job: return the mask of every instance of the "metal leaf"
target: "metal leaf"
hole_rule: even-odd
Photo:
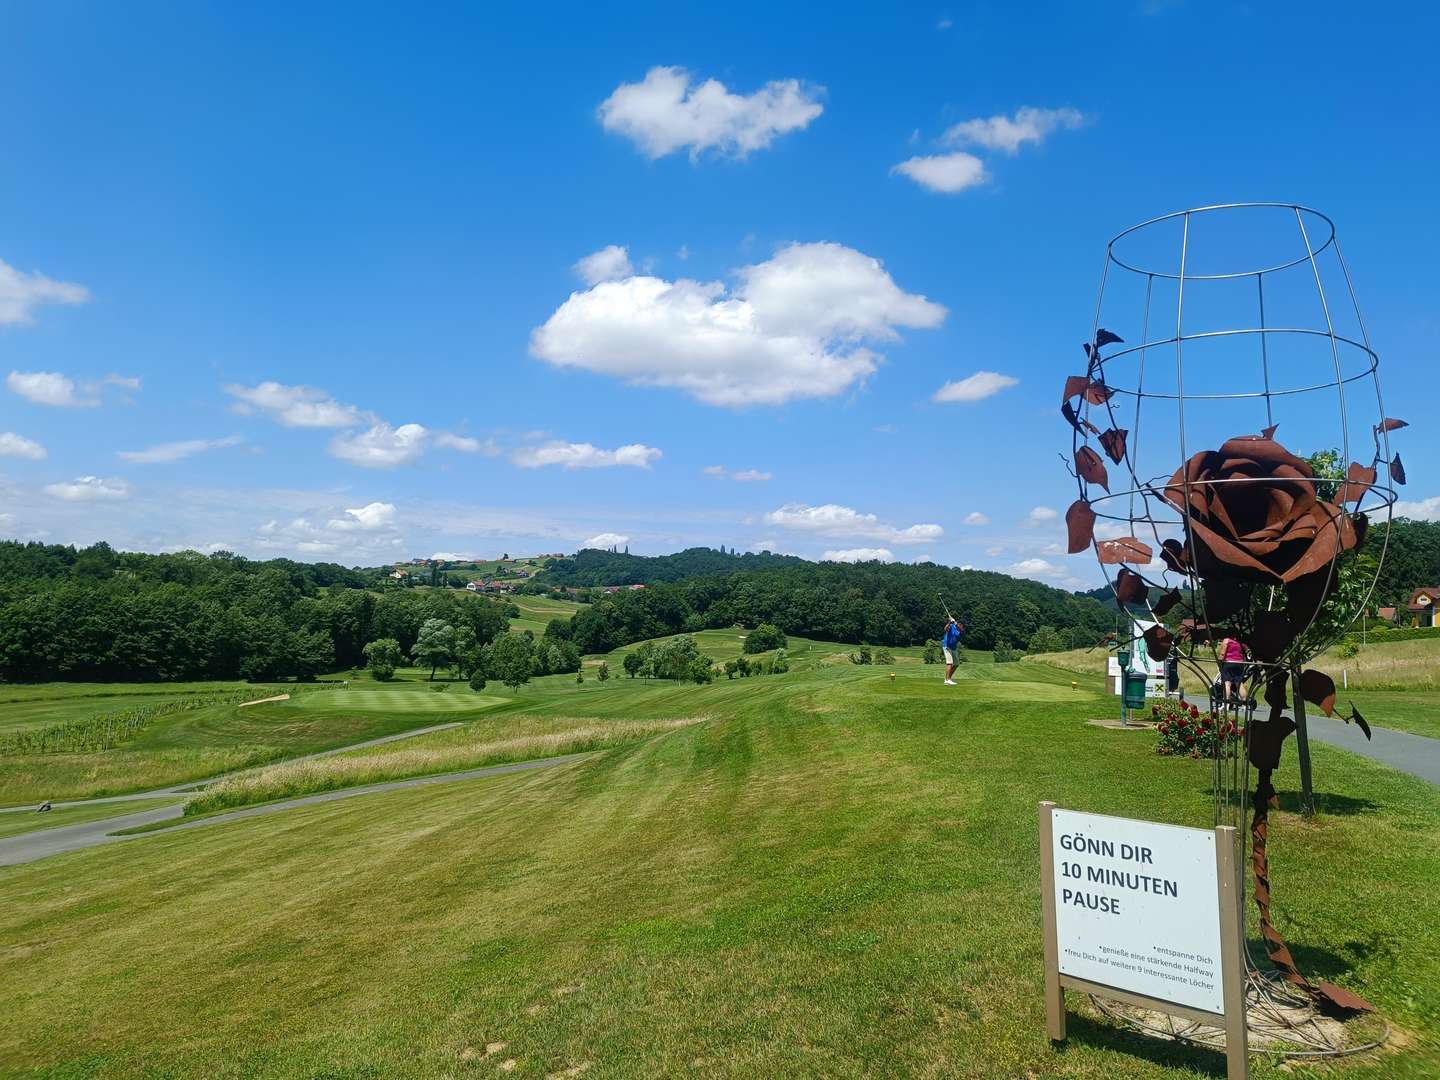
[[[1299,692],[1304,699],[1320,707],[1327,716],[1334,716],[1336,689],[1333,679],[1324,673],[1314,669],[1307,669],[1299,676]]]
[[[1161,617],[1165,615],[1181,602],[1182,596],[1178,589],[1173,589],[1160,598],[1152,607],[1154,614]]]
[[[1091,546],[1096,515],[1086,499],[1075,500],[1067,510],[1065,517],[1068,531],[1068,551],[1072,554],[1080,552]]]
[[[1368,723],[1351,701],[1350,706],[1352,710],[1351,722],[1354,722],[1362,731],[1369,741],[1372,737],[1372,732]]]
[[[1106,431],[1099,436],[1100,444],[1112,461],[1117,464],[1123,463],[1126,453],[1126,444],[1128,429],[1117,429],[1113,428]]]
[[[1408,422],[1403,420],[1391,418],[1384,418],[1381,423],[1376,428],[1377,431],[1386,433],[1409,426]]]
[[[1358,462],[1352,462],[1348,468],[1345,483],[1341,485],[1337,498],[1339,503],[1359,502],[1377,479],[1377,470],[1372,466],[1365,466]]]
[[[1073,375],[1066,378],[1062,402],[1067,403],[1073,398],[1085,393],[1091,381],[1088,375]]]
[[[1102,328],[1097,331],[1095,341],[1095,348],[1098,349],[1108,344],[1123,343],[1123,339],[1107,329]]]
[[[1391,478],[1398,484],[1402,485],[1406,484],[1406,474],[1398,451],[1392,459],[1390,463],[1389,470]]]
[[[1148,594],[1148,590],[1143,578],[1127,568],[1123,568],[1118,572],[1114,585],[1114,590],[1118,602],[1123,606],[1142,603]]]
[[[1097,484],[1108,492],[1108,474],[1103,462],[1098,454],[1090,446],[1083,446],[1076,450],[1074,458],[1077,472],[1080,476],[1089,483]]]
[[[1101,564],[1114,564],[1133,563],[1139,565],[1147,565],[1152,559],[1152,549],[1134,536],[1113,539],[1100,541],[1096,545],[1098,557]]]
[[[1173,645],[1174,637],[1170,630],[1161,624],[1155,624],[1146,630],[1143,635],[1147,645],[1147,650],[1151,658],[1158,661],[1163,661],[1168,655]]]
[[[1088,383],[1083,396],[1085,400],[1090,403],[1096,405],[1105,404],[1113,395],[1114,391],[1099,380],[1093,380]]]

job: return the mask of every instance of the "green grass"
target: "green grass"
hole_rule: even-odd
[[[568,716],[601,723],[705,715],[711,719],[558,768],[382,794],[153,836],[0,870],[0,955],[7,960],[0,1071],[43,1077],[462,1077],[555,1075],[884,1076],[1182,1078],[1216,1075],[1215,1055],[1122,1034],[1072,996],[1071,1040],[1057,1051],[1046,1042],[1042,1007],[1036,802],[1200,826],[1210,823],[1210,773],[1203,762],[1157,758],[1150,738],[1084,724],[1107,700],[1043,665],[965,665],[955,688],[918,663],[881,669],[818,663],[805,672],[696,686],[626,680],[539,679],[472,725],[511,733]],[[1303,967],[1370,997],[1399,1032],[1403,1052],[1349,1062],[1338,1072],[1367,1080],[1436,1076],[1440,1062],[1440,793],[1419,781],[1324,745],[1315,747],[1316,779],[1329,811],[1312,823],[1294,816],[1294,747],[1277,775],[1283,808],[1272,815],[1271,867],[1278,914]],[[1285,1072],[1255,1057],[1257,1078],[1332,1075],[1307,1066]]]
[[[355,711],[360,712],[383,711],[421,714],[474,711],[506,702],[505,698],[476,694],[465,683],[456,681],[430,684],[447,688],[442,692],[406,684],[403,689],[380,688],[359,684],[347,689],[332,691],[330,699],[319,705],[304,703],[292,707],[311,711],[317,708],[333,712]]]
[[[275,703],[242,708],[224,704],[162,718],[124,746],[94,753],[0,756],[0,806],[19,805],[46,799],[68,800],[145,791],[216,776],[224,773],[443,722],[463,714],[444,706],[418,711],[412,708],[349,708],[324,703],[328,695],[346,692],[327,689],[301,700],[310,704]],[[486,705],[462,683],[455,683],[447,694],[463,695],[483,709]],[[425,694],[410,683],[396,683],[402,694]]]
[[[253,689],[257,698],[285,692],[287,688],[248,684],[243,682],[186,682],[139,684],[53,683],[33,685],[0,685],[0,734],[10,731],[85,719],[139,705],[148,705],[171,700],[181,700],[212,694],[225,694],[242,689]]]
[[[0,813],[0,839],[46,829],[83,823],[143,811],[178,801],[174,798],[158,798],[55,808],[43,814],[32,811],[20,811]]]
[[[515,594],[503,597],[503,601],[515,604],[520,610],[520,616],[509,618],[510,628],[515,631],[531,630],[537,637],[542,635],[551,620],[556,618],[569,619],[589,605],[568,601],[557,600],[541,596]]]

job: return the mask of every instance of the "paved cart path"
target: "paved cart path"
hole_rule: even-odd
[[[73,825],[38,831],[0,840],[0,866],[26,863],[52,855],[154,835],[150,833],[115,835],[117,831],[177,818],[183,815],[183,801],[169,806]],[[278,812],[300,806],[333,801],[386,791],[460,781],[556,766],[586,759],[595,752],[588,752],[348,788],[251,807],[183,823],[160,831],[161,836],[177,830],[203,827],[244,818]]]
[[[1319,714],[1307,716],[1307,729],[1311,737],[1319,741],[1348,750],[1440,786],[1440,740],[1372,725],[1373,739],[1368,740],[1357,726]]]
[[[59,808],[155,799],[166,796],[181,797],[197,793],[196,789],[239,773],[280,764],[290,764],[327,757],[462,726],[462,722],[456,721],[407,731],[291,758],[284,758],[207,778],[186,781],[169,787],[143,792],[79,800],[54,802],[51,807]],[[18,806],[0,808],[0,813],[35,812],[35,803]]]

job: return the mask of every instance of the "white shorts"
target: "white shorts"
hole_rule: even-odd
[[[942,648],[945,663],[952,666],[955,662],[954,654],[952,650],[948,648]]]

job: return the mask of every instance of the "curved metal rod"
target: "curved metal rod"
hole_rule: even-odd
[[[1189,216],[1220,210],[1247,209],[1278,209],[1312,214],[1326,223],[1330,230],[1329,237],[1315,250],[1314,255],[1324,251],[1336,238],[1336,229],[1333,221],[1326,215],[1314,209],[1296,204],[1273,202],[1242,202],[1207,206],[1174,212],[1154,218],[1131,227],[1114,236],[1107,245],[1107,259],[1128,271],[1171,280],[1230,280],[1273,273],[1309,262],[1313,256],[1309,253],[1291,261],[1260,269],[1222,274],[1194,274],[1183,271],[1178,275],[1132,265],[1113,253],[1115,244],[1123,238],[1150,226],[1179,218],[1185,219],[1188,225]]]

